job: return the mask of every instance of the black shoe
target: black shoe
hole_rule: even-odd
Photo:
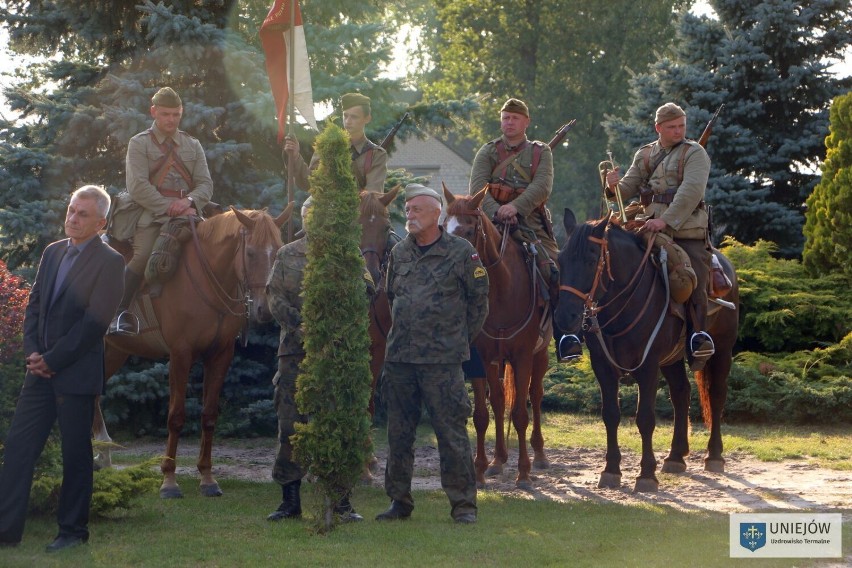
[[[477,518],[475,513],[464,513],[454,518],[454,522],[460,524],[473,524],[477,522]]]
[[[557,357],[560,362],[568,362],[574,360],[582,355],[582,345],[578,336],[573,334],[566,335],[563,335],[559,340],[557,346]]]
[[[390,507],[385,511],[377,515],[375,519],[379,521],[407,520],[411,515],[411,510],[404,505],[396,501],[392,501]]]
[[[364,517],[355,511],[349,500],[349,496],[347,495],[335,506],[333,511],[335,515],[337,515],[342,523],[353,522],[359,522],[364,520]]]
[[[59,552],[59,551],[79,546],[86,543],[88,541],[88,537],[62,536],[57,536],[51,544],[47,545],[45,550],[49,553]]]
[[[707,361],[715,352],[715,346],[711,337],[707,332],[700,331],[693,334],[689,341],[691,359],[690,368],[693,371],[702,371]]]
[[[300,490],[301,480],[282,485],[282,501],[277,510],[267,516],[267,521],[278,521],[284,519],[296,519],[301,517],[302,512],[300,500]]]
[[[117,314],[108,329],[108,335],[116,335],[133,336],[138,334],[139,328],[139,321],[134,313],[127,311],[123,311]]]

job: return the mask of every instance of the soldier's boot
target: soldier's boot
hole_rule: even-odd
[[[267,516],[267,521],[278,521],[284,519],[291,519],[300,518],[302,513],[300,497],[300,490],[301,480],[298,480],[282,484],[282,502],[276,510]]]
[[[119,305],[115,316],[108,329],[108,334],[115,335],[134,335],[138,334],[139,323],[137,317],[132,312],[128,311],[131,304],[137,292],[143,281],[143,277],[125,267],[124,278],[124,293]]]
[[[342,499],[335,506],[333,511],[340,519],[342,523],[363,521],[364,517],[356,512],[350,501],[351,491],[346,493]]]
[[[703,306],[698,305],[698,303],[692,302],[692,329],[697,331],[690,336],[689,344],[690,368],[693,371],[702,371],[707,361],[715,352],[715,346],[712,337],[705,331],[705,325],[707,306],[705,302]]]

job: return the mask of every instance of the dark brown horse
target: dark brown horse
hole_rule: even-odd
[[[384,361],[387,336],[391,323],[391,313],[384,283],[384,272],[389,252],[388,239],[392,232],[388,208],[397,196],[401,186],[397,186],[387,193],[364,191],[360,192],[359,222],[362,228],[360,250],[376,288],[376,292],[371,299],[369,312],[370,322],[369,328],[372,382],[369,410],[372,417],[375,409],[375,394],[377,383],[382,371]]]
[[[552,329],[545,315],[549,309],[538,291],[533,262],[525,255],[521,244],[507,234],[502,234],[480,208],[485,189],[472,196],[455,196],[444,186],[444,193],[447,203],[445,227],[451,233],[466,239],[474,245],[489,276],[489,313],[482,330],[474,343],[486,367],[486,379],[472,379],[474,394],[474,423],[477,433],[477,445],[475,461],[477,484],[481,487],[485,485],[485,476],[500,475],[508,456],[503,429],[505,408],[511,408],[511,418],[518,435],[519,448],[517,487],[531,488],[530,474],[531,466],[525,438],[529,420],[527,396],[532,406],[533,426],[530,442],[534,452],[533,465],[542,469],[548,467],[541,430],[541,404],[543,396],[543,377],[548,367],[547,347],[552,339]],[[490,421],[485,396],[489,398],[494,415],[496,432],[495,455],[489,466],[483,440]]]
[[[682,305],[669,306],[669,295],[663,273],[645,253],[646,240],[609,222],[609,217],[577,226],[575,215],[566,209],[563,221],[568,239],[559,256],[561,285],[556,317],[557,324],[565,333],[584,334],[602,397],[602,415],[607,433],[606,466],[600,477],[599,487],[619,487],[621,483],[620,454],[617,431],[621,419],[618,397],[619,379],[628,372],[638,384],[639,397],[636,421],[642,440],[641,470],[634,491],[656,491],[658,487],[652,437],[655,426],[655,401],[660,371],[667,381],[674,410],[674,431],[670,451],[663,464],[662,472],[680,473],[686,470],[684,458],[688,453],[690,387],[684,361],[686,319],[673,308],[682,309]],[[727,392],[727,382],[738,325],[738,292],[735,272],[729,261],[715,251],[734,287],[726,298],[733,310],[714,304],[708,318],[708,330],[715,343],[715,353],[707,362],[704,370],[695,373],[705,423],[710,431],[705,467],[709,471],[724,471],[720,423]]]
[[[194,360],[201,358],[203,365],[203,403],[201,419],[201,441],[197,465],[201,478],[201,493],[206,496],[218,496],[222,493],[210,470],[213,435],[219,412],[219,395],[234,353],[236,338],[248,320],[266,322],[271,320],[265,293],[266,281],[276,254],[282,243],[280,229],[293,212],[291,203],[275,220],[264,211],[231,211],[211,218],[198,225],[197,239],[190,239],[183,248],[180,265],[172,278],[163,285],[161,296],[150,301],[152,314],[147,313],[145,297],[138,300],[135,309],[141,313],[142,326],[138,336],[106,336],[106,377],[113,375],[131,354],[153,359],[169,357],[169,381],[168,442],[161,468],[164,478],[160,490],[161,498],[182,497],[175,475],[178,439],[185,422],[185,402],[189,372]],[[93,429],[96,440],[110,441],[98,405]]]

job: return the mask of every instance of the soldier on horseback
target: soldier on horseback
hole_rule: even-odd
[[[614,197],[616,189],[625,200],[638,195],[645,211],[636,218],[645,220],[644,230],[654,233],[665,232],[688,254],[697,279],[697,284],[688,302],[687,317],[689,325],[688,344],[690,367],[693,371],[702,370],[706,361],[716,351],[713,340],[707,331],[706,323],[708,296],[708,284],[712,256],[708,232],[708,214],[704,198],[710,167],[710,159],[704,148],[697,142],[685,138],[686,122],[685,110],[670,101],[658,108],[655,117],[655,129],[659,136],[657,140],[638,149],[625,176],[619,180],[617,167],[606,175],[607,194]]]
[[[213,185],[203,148],[197,139],[178,129],[183,112],[182,101],[173,89],[164,86],[152,97],[150,111],[154,121],[151,127],[130,139],[126,157],[126,177],[127,191],[119,195],[109,230],[110,235],[120,241],[132,238],[133,256],[125,268],[124,295],[109,330],[110,334],[134,334],[136,326],[127,310],[146,275],[146,267],[158,237],[172,220],[199,214],[212,197]]]
[[[502,107],[500,112],[502,136],[482,146],[473,161],[468,191],[472,195],[488,186],[488,192],[481,205],[484,212],[499,223],[518,227],[513,236],[527,243],[530,249],[537,257],[536,261],[552,307],[557,303],[559,280],[557,261],[559,249],[554,236],[550,213],[546,206],[553,184],[553,159],[551,149],[547,143],[529,140],[525,132],[530,123],[530,114],[527,104],[517,98],[509,98]],[[568,354],[560,353],[557,345],[557,355],[563,360]],[[561,335],[554,324],[554,334],[557,338]]]

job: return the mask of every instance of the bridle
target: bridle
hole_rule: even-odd
[[[567,291],[583,300],[584,306],[582,329],[595,334],[606,356],[613,365],[622,371],[631,372],[642,366],[661,327],[668,310],[669,287],[668,274],[665,267],[666,257],[666,249],[661,249],[660,256],[663,278],[665,285],[665,301],[656,325],[646,344],[642,358],[636,366],[631,368],[623,367],[615,361],[604,341],[602,331],[613,323],[632,302],[639,289],[634,285],[643,278],[651,263],[648,261],[653,248],[651,239],[649,240],[642,259],[628,283],[622,287],[620,291],[602,305],[598,304],[599,299],[603,298],[608,291],[607,285],[615,282],[612,272],[611,257],[608,238],[610,229],[607,222],[603,238],[588,235],[587,239],[601,248],[591,289],[586,293],[571,286],[560,284],[559,291]],[[641,321],[651,302],[652,294],[648,293],[640,310],[627,327],[607,337],[613,339],[626,335]],[[629,291],[629,296],[625,297],[617,311],[602,325],[598,321],[598,314],[612,305]],[[651,288],[657,284],[655,279]]]

